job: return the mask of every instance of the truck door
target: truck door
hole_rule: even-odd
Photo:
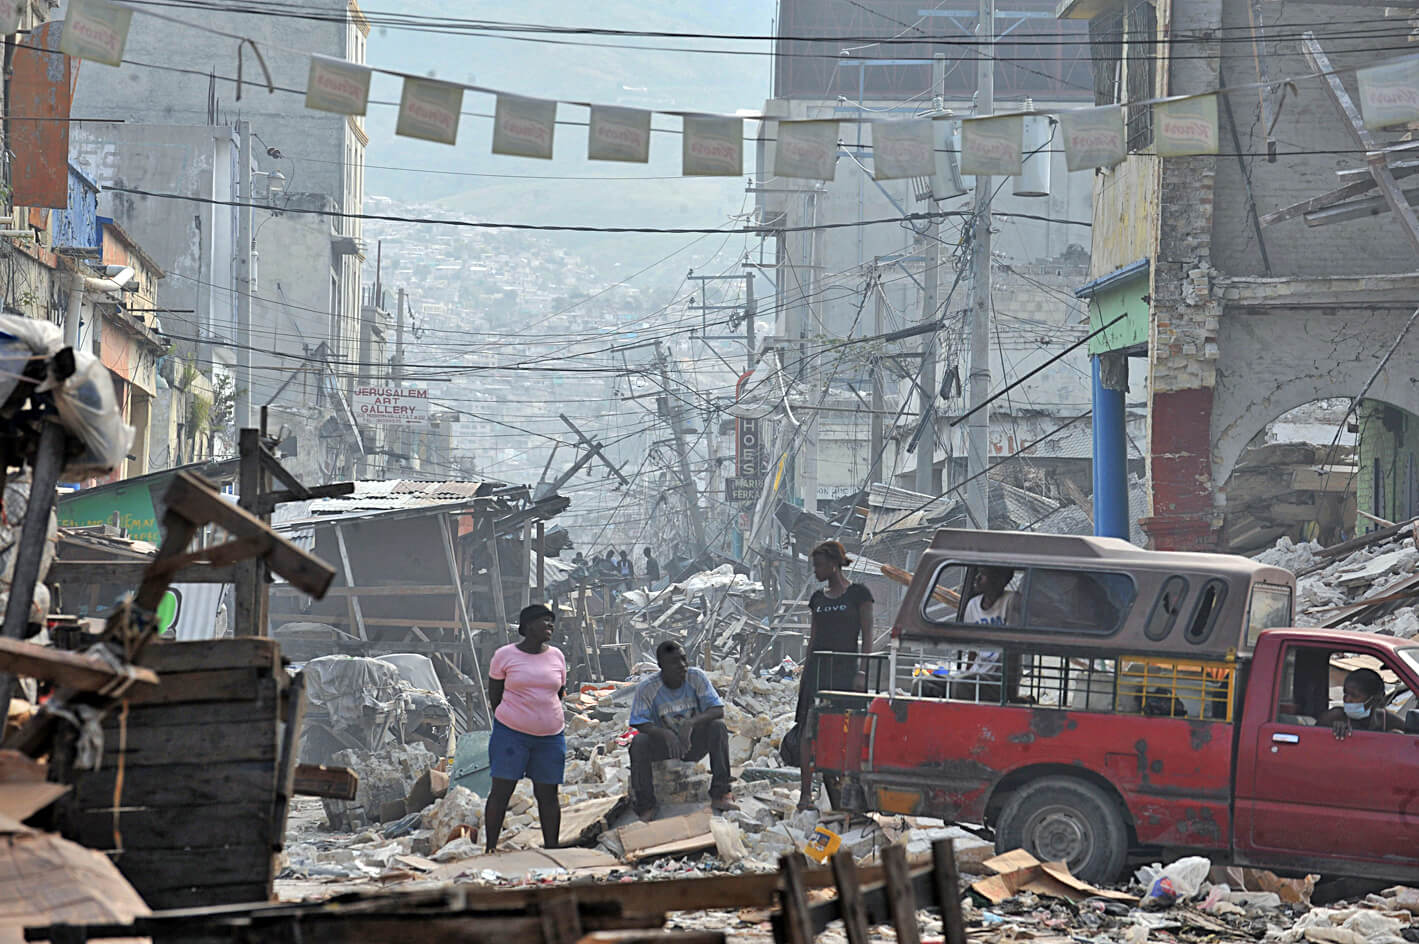
[[[1338,650],[1323,645],[1287,644],[1269,718],[1251,728],[1256,732],[1250,773],[1239,764],[1236,821],[1238,856],[1254,864],[1323,868],[1322,862],[1332,862],[1331,870],[1356,875],[1398,876],[1419,866],[1419,736],[1388,730],[1369,730],[1356,721],[1347,737],[1339,739],[1330,725],[1316,723],[1326,711],[1341,704],[1341,687],[1346,674],[1361,666],[1379,671],[1391,706],[1413,702],[1404,674],[1379,654]]]

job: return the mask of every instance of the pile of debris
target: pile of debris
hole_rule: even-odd
[[[1285,537],[1255,558],[1259,562],[1289,569],[1297,576],[1296,625],[1357,629],[1405,638],[1419,637],[1419,550],[1415,546],[1414,522],[1388,527],[1328,548],[1314,542],[1296,543]]]

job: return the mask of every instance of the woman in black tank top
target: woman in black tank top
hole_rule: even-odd
[[[873,598],[870,590],[861,583],[849,583],[842,570],[851,563],[842,544],[836,541],[826,541],[815,547],[810,556],[816,579],[826,582],[826,587],[815,591],[809,602],[811,616],[808,658],[800,681],[796,717],[800,733],[800,809],[812,808],[813,738],[807,715],[817,691],[865,691],[865,662],[842,655],[817,655],[821,653],[869,653],[872,643]],[[835,784],[829,783],[829,793],[833,797]]]

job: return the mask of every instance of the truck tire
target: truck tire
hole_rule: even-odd
[[[1064,861],[1075,876],[1090,883],[1110,883],[1124,870],[1128,848],[1128,831],[1118,803],[1102,789],[1080,778],[1053,776],[1031,782],[1013,794],[1001,813],[996,831],[996,851],[1001,854],[1021,847],[1041,861]]]

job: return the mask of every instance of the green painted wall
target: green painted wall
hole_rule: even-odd
[[[1090,341],[1088,347],[1091,356],[1148,344],[1150,319],[1149,307],[1141,298],[1149,293],[1149,274],[1143,270],[1137,277],[1110,287],[1097,293],[1089,300],[1090,332],[1095,332],[1121,315],[1126,315],[1125,319]]]
[[[1356,413],[1359,432],[1357,451],[1359,468],[1356,479],[1357,508],[1393,522],[1404,521],[1419,515],[1419,417],[1379,401],[1362,400]],[[1356,531],[1363,534],[1383,526],[1357,514]]]

